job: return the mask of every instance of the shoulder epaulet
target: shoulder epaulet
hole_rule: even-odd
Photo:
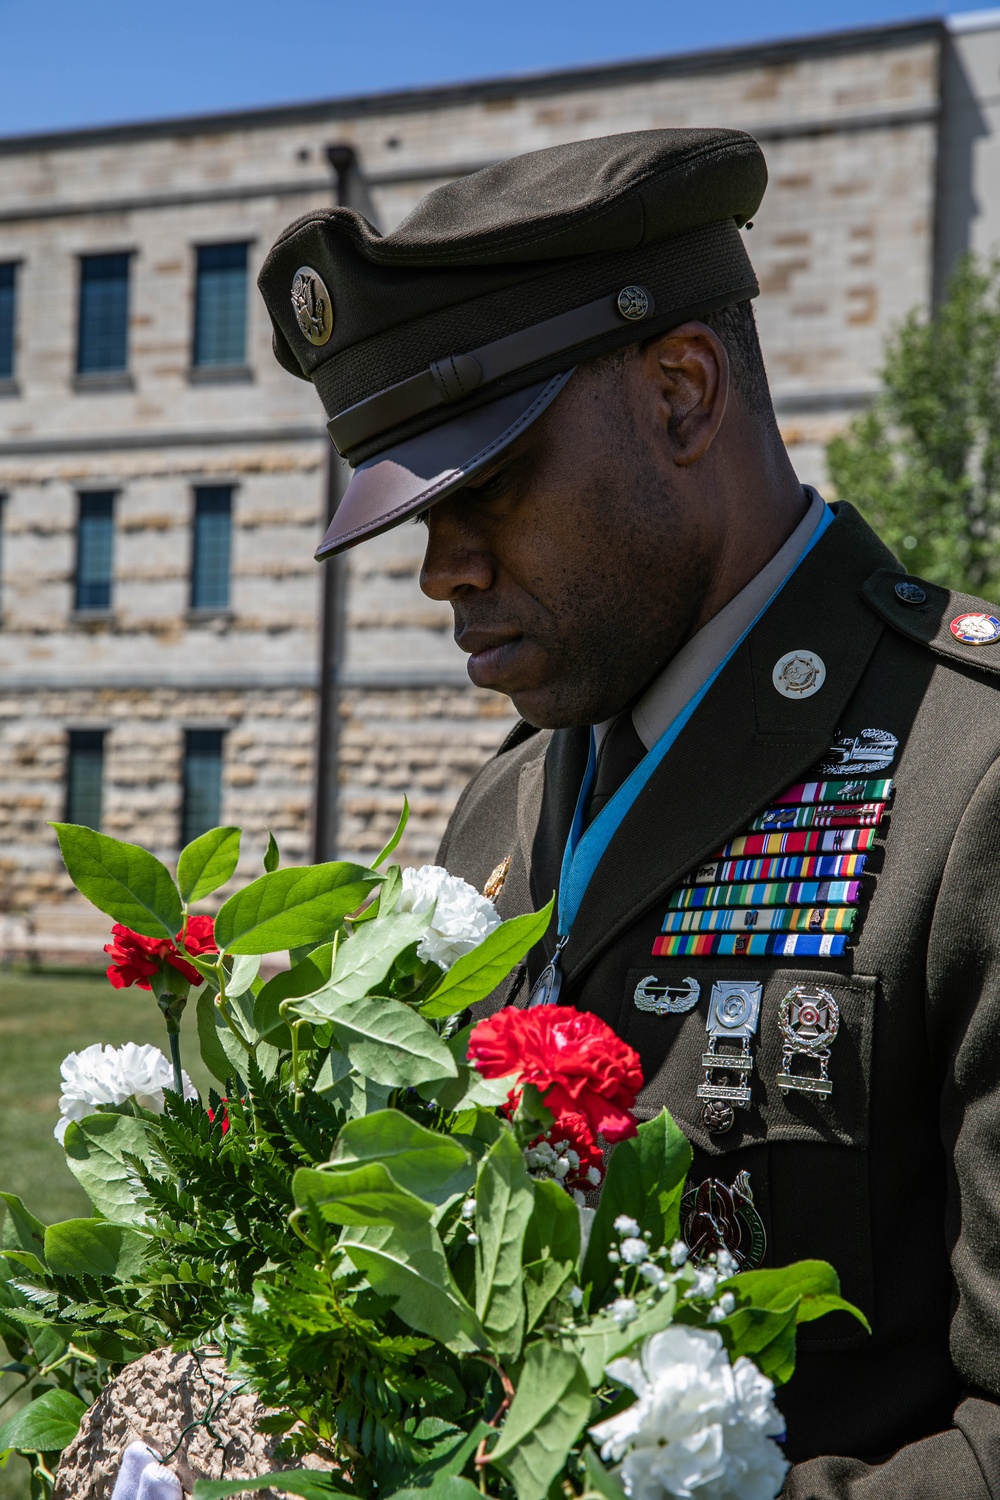
[[[498,748],[496,755],[498,757],[522,744],[539,732],[538,726],[534,726],[522,719],[512,729]]]
[[[864,599],[884,621],[902,634],[942,656],[1000,676],[1000,607],[978,598],[890,569],[880,569],[869,577],[862,589]]]

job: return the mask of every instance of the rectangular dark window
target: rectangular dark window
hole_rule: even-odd
[[[247,243],[198,247],[197,258],[193,363],[197,367],[244,365],[246,353]]]
[[[0,264],[0,380],[11,380],[14,374],[15,334],[16,278],[16,263]]]
[[[78,502],[77,554],[75,588],[75,607],[76,611],[109,610],[111,606],[113,557],[114,491],[79,494]]]
[[[126,371],[128,362],[129,252],[82,256],[80,263],[80,283],[77,370],[80,374]]]
[[[229,607],[230,587],[232,488],[213,487],[196,487],[192,547],[191,608],[196,609],[210,609],[223,610]]]
[[[65,821],[100,830],[102,811],[104,768],[104,730],[70,730],[68,742]]]
[[[221,823],[222,762],[224,731],[204,729],[192,729],[185,732],[183,775],[182,841],[184,845]]]

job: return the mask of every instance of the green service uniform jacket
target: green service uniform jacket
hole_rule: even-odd
[[[987,635],[992,606],[921,581],[925,602],[910,603],[895,592],[905,573],[851,506],[840,505],[835,520],[734,654],[619,827],[586,894],[563,955],[562,1002],[597,1013],[640,1053],[647,1083],[639,1102],[647,1115],[666,1105],[695,1148],[691,1183],[713,1177],[730,1185],[745,1170],[767,1235],[766,1265],[819,1256],[835,1265],[845,1295],[867,1313],[873,1334],[840,1313],[801,1328],[797,1374],[778,1399],[788,1423],[788,1497],[863,1500],[1000,1500],[1000,692],[1000,643],[966,644],[949,627],[962,613],[978,614]],[[848,948],[840,956],[653,956],[672,893],[798,784],[832,774],[891,777],[896,789],[868,849]],[[522,724],[464,792],[443,841],[440,862],[481,889],[505,855],[513,859],[497,906],[504,917],[539,907],[553,892],[587,757],[590,730],[535,731]],[[699,1098],[709,998],[716,981],[753,981],[762,987],[760,1022],[752,1044],[751,1102],[725,1134],[706,1130]],[[829,1055],[830,1096],[781,1091],[780,1002],[796,986],[835,997],[841,1023]],[[826,681],[810,697],[784,697],[771,681],[776,662],[797,650],[822,658]],[[701,987],[698,1004],[685,1014],[656,1014],[636,1007],[636,988],[656,986]],[[515,979],[493,1003],[525,1003],[527,984]],[[555,946],[551,935],[528,966],[536,975]]]

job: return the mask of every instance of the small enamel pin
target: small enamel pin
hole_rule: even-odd
[[[508,855],[494,868],[484,886],[482,895],[487,899],[495,902],[502,890],[510,869],[512,861],[512,855]]]
[[[785,654],[776,662],[772,671],[772,682],[777,692],[783,696],[795,699],[811,698],[822,687],[826,677],[826,665],[814,651],[799,649]]]
[[[739,1172],[731,1186],[715,1178],[707,1178],[699,1185],[686,1191],[681,1202],[682,1233],[695,1264],[700,1264],[724,1248],[732,1255],[740,1271],[752,1270],[761,1264],[766,1250],[766,1235],[763,1222],[755,1206],[748,1171]]]
[[[1000,639],[1000,620],[995,616],[984,613],[966,613],[958,616],[950,622],[950,630],[955,639],[965,644],[978,646],[992,643]]]

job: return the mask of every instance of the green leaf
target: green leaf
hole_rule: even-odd
[[[6,1208],[0,1245],[4,1250],[22,1250],[34,1254],[44,1263],[44,1246],[45,1226],[28,1211],[20,1198],[15,1194],[0,1192],[0,1200]]]
[[[334,946],[333,942],[319,945],[306,957],[291,967],[276,974],[264,984],[257,996],[254,1011],[254,1023],[262,1036],[288,1026],[278,1009],[285,999],[295,999],[310,995],[324,988],[330,981],[333,960]]]
[[[375,1082],[391,1087],[412,1087],[441,1078],[457,1076],[457,1068],[447,1047],[430,1025],[408,1006],[398,1001],[377,997],[343,1001],[332,991],[326,991],[295,1004],[295,1013],[304,1019],[331,1024],[338,1046],[348,1057],[353,1068]]]
[[[581,1239],[579,1211],[576,1204],[563,1187],[552,1181],[542,1180],[535,1183],[535,1207],[525,1236],[524,1251],[526,1261],[534,1261],[547,1257],[576,1266],[579,1259]]]
[[[452,1276],[439,1235],[429,1223],[405,1229],[395,1226],[375,1226],[346,1229],[338,1244],[377,1292],[396,1299],[394,1312],[416,1332],[426,1334],[458,1353],[488,1347],[488,1338],[474,1312],[462,1296]]]
[[[800,1323],[812,1321],[830,1312],[843,1311],[855,1317],[870,1331],[867,1320],[859,1310],[840,1296],[839,1280],[833,1268],[826,1261],[802,1261],[786,1267],[742,1273],[720,1284],[720,1290],[732,1291],[737,1298],[737,1308],[719,1326],[726,1336],[733,1358],[746,1354],[777,1384],[785,1384],[794,1372],[796,1355],[795,1330]]]
[[[625,1491],[618,1477],[606,1468],[593,1448],[588,1443],[582,1451],[581,1456],[586,1472],[587,1480],[585,1493],[596,1493],[604,1497],[604,1500],[626,1500]]]
[[[564,1343],[578,1354],[591,1383],[595,1388],[603,1383],[605,1366],[613,1359],[625,1353],[641,1340],[663,1330],[674,1321],[677,1297],[676,1288],[671,1287],[661,1295],[649,1298],[641,1305],[638,1317],[623,1327],[619,1326],[608,1312],[601,1312],[588,1323],[583,1324],[566,1337]]]
[[[534,1343],[527,1349],[516,1393],[500,1433],[499,1441],[489,1456],[513,1482],[519,1500],[545,1500],[550,1485],[562,1471],[568,1453],[590,1416],[591,1387],[580,1361],[571,1352],[547,1343]]]
[[[100,1219],[68,1219],[46,1229],[44,1244],[46,1262],[52,1274],[80,1279],[85,1276],[126,1281],[136,1276],[141,1270],[147,1243],[145,1239],[132,1229]]]
[[[196,1012],[200,1052],[205,1065],[214,1078],[225,1087],[242,1069],[233,1065],[222,1039],[224,1035],[231,1037],[228,1027],[218,1011],[215,994],[203,987],[197,995]]]
[[[250,1479],[216,1481],[200,1479],[195,1482],[191,1500],[225,1500],[255,1491],[272,1488],[281,1493],[293,1494],[307,1500],[322,1500],[331,1495],[349,1495],[353,1493],[337,1486],[332,1476],[313,1470],[296,1469],[275,1471]]]
[[[130,1225],[143,1222],[143,1210],[136,1201],[135,1171],[125,1161],[126,1155],[140,1159],[150,1169],[153,1164],[147,1125],[142,1119],[111,1113],[99,1113],[68,1125],[64,1140],[67,1164],[87,1194],[95,1210],[114,1223]]]
[[[614,1219],[625,1213],[639,1222],[640,1232],[650,1231],[653,1249],[670,1244],[678,1237],[680,1200],[692,1158],[691,1146],[665,1109],[659,1115],[639,1126],[637,1137],[618,1143],[612,1151],[582,1271],[584,1285],[592,1285],[591,1308],[601,1303],[617,1271],[606,1257],[614,1237]]]
[[[404,794],[403,807],[394,832],[385,846],[373,862],[372,868],[377,869],[396,849],[401,839],[407,825],[410,813],[409,801]]]
[[[428,1485],[397,1490],[388,1500],[484,1500],[480,1491],[470,1480],[454,1475],[434,1476]]]
[[[221,949],[235,954],[261,954],[328,940],[345,915],[357,907],[379,877],[364,867],[342,862],[277,870],[259,877],[224,903],[215,920],[215,938]]]
[[[429,918],[426,914],[407,913],[389,916],[363,926],[349,937],[339,942],[329,982],[324,989],[309,996],[309,1005],[295,1008],[295,1013],[309,1020],[325,1019],[328,1008],[342,1001],[363,998],[386,977],[398,957],[420,940],[428,926]]]
[[[534,1206],[534,1191],[521,1152],[509,1131],[504,1131],[482,1161],[476,1184],[476,1229],[480,1240],[476,1248],[476,1310],[502,1361],[518,1359],[524,1332],[525,1307],[522,1283],[522,1263],[525,1234]]]
[[[177,872],[181,897],[186,906],[203,899],[226,883],[235,872],[239,859],[241,831],[238,827],[218,827],[210,830],[187,845],[179,856]]]
[[[422,1224],[430,1219],[433,1210],[431,1206],[398,1185],[384,1165],[375,1161],[362,1165],[323,1169],[299,1168],[292,1178],[293,1193],[297,1207],[315,1206],[326,1221],[343,1225],[395,1225],[404,1229]]]
[[[67,870],[74,884],[91,903],[116,921],[146,936],[174,940],[182,925],[183,915],[180,895],[166,867],[150,853],[136,845],[122,842],[79,825],[53,823]]]
[[[525,1336],[533,1331],[543,1319],[552,1302],[574,1278],[574,1268],[569,1263],[550,1259],[543,1259],[525,1264],[522,1270],[525,1307]]]
[[[31,1453],[48,1453],[59,1452],[71,1443],[77,1434],[82,1417],[88,1408],[87,1403],[71,1392],[51,1387],[20,1410],[0,1428],[0,1454],[7,1450]]]
[[[403,1189],[438,1207],[457,1193],[465,1193],[475,1179],[475,1167],[470,1153],[453,1137],[430,1131],[398,1110],[382,1110],[346,1124],[340,1132],[333,1151],[332,1162],[337,1165],[382,1162]]]
[[[325,1056],[313,1087],[315,1092],[343,1111],[349,1122],[385,1110],[392,1091],[389,1087],[377,1084],[353,1070],[347,1057],[338,1048],[331,1048]]]
[[[268,840],[263,859],[263,866],[266,873],[271,873],[278,868],[280,861],[280,854],[277,842],[272,831],[268,829]]]
[[[513,918],[502,923],[472,951],[456,961],[421,1007],[421,1013],[431,1019],[443,1019],[462,1011],[488,996],[542,937],[549,926],[553,905],[552,900],[541,911]]]

